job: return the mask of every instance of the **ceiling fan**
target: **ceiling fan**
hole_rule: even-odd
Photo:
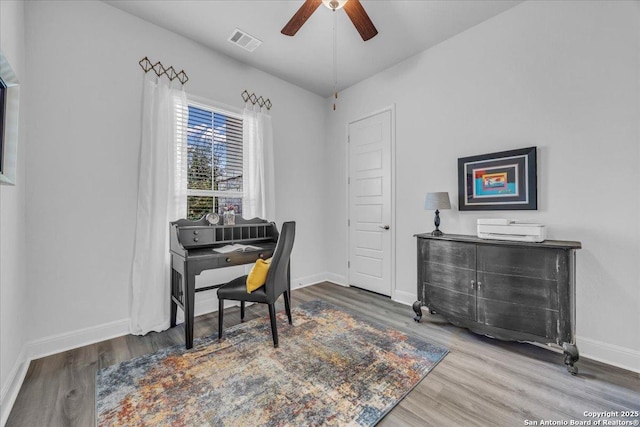
[[[365,42],[378,34],[378,32],[359,0],[306,0],[303,4],[281,31],[283,35],[294,36],[302,26],[315,11],[319,6],[322,3],[334,11],[342,7]]]

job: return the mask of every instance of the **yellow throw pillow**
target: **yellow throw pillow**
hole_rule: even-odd
[[[271,262],[271,258],[267,259],[268,260],[258,259],[249,273],[246,280],[247,292],[250,293],[259,288],[265,284],[269,268]]]

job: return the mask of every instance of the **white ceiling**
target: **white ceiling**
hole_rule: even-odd
[[[269,0],[104,0],[108,4],[191,39],[217,51],[325,97],[333,94],[333,27],[335,19],[337,26],[338,91],[348,87],[415,54],[433,46],[522,2],[522,0],[360,0],[379,32],[377,36],[366,42],[362,40],[343,10],[334,12],[321,5],[293,38],[279,32],[302,4],[302,0],[275,1]],[[248,52],[227,41],[236,27],[264,42],[253,52]]]

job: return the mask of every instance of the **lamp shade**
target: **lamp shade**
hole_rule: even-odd
[[[440,210],[451,209],[450,201],[449,197],[448,192],[429,192],[426,196],[425,205],[424,210]]]

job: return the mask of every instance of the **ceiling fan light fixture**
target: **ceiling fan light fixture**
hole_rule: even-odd
[[[288,36],[294,36],[302,26],[321,4],[334,11],[342,7],[349,18],[364,41],[366,41],[376,36],[378,32],[370,18],[360,2],[360,0],[305,0],[303,4],[282,29],[281,33]]]
[[[336,10],[340,9],[346,4],[348,0],[322,0],[322,3],[328,8],[332,10]]]

